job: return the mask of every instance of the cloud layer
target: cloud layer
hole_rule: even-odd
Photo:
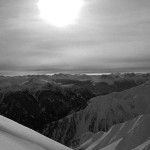
[[[92,1],[90,0],[84,0],[85,4],[81,13],[80,19],[78,20],[78,24],[64,28],[57,28],[48,24],[39,17],[39,11],[37,7],[37,0],[14,0],[16,1],[8,0],[0,0],[0,69],[2,72],[13,71],[15,72],[28,71],[56,72],[71,72],[75,73],[82,72],[88,73],[97,72],[133,71],[150,71],[150,41],[150,1],[148,0],[97,0]]]

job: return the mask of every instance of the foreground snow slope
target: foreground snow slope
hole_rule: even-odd
[[[71,149],[56,142],[34,131],[19,124],[11,120],[4,117],[0,116],[0,150],[71,150]]]
[[[78,149],[83,150],[150,150],[150,116],[149,114],[145,115],[147,114],[136,117],[132,120],[128,121],[124,123],[115,125],[107,132],[99,132],[84,142]]]

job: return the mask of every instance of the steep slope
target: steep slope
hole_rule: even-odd
[[[93,97],[96,96],[87,90],[81,88],[71,87],[62,87],[56,84],[50,83],[44,84],[44,86],[37,87],[34,83],[42,83],[35,79],[27,83],[27,81],[23,87],[29,85],[29,89],[20,89],[15,91],[11,91],[9,90],[5,92],[0,92],[0,114],[30,128],[31,128],[39,132],[42,130],[44,125],[50,122],[58,120],[74,112],[86,107],[87,101]]]
[[[56,142],[43,136],[38,133],[15,122],[1,116],[0,117],[0,149],[3,150],[40,150],[71,150],[71,149]]]
[[[132,119],[137,116],[141,114],[143,114],[150,113],[150,85],[148,81],[146,84],[121,92],[117,92],[104,96],[99,96],[89,101],[88,105],[85,109],[64,118],[56,122],[51,123],[46,126],[44,132],[43,130],[43,134],[55,140],[68,146],[72,145],[73,147],[78,145],[78,137],[87,132],[95,132],[95,133],[99,131],[108,131],[109,128],[115,124],[124,122],[125,121]]]
[[[149,150],[150,148],[150,115],[148,114],[146,115],[142,115],[137,117],[130,121],[128,121],[124,123],[115,125],[107,132],[99,132],[90,138],[79,147],[78,150]]]

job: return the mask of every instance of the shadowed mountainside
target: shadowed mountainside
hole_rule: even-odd
[[[12,92],[10,89],[6,91],[1,91],[0,94],[0,114],[17,122],[35,130],[40,132],[43,128],[43,127],[46,123],[58,120],[66,116],[67,115],[80,110],[81,109],[85,108],[88,100],[95,96],[94,94],[87,90],[85,90],[81,88],[73,86],[71,87],[62,87],[56,84],[52,83],[47,83],[43,85],[37,86],[32,81],[33,87],[29,84],[32,84],[27,82],[24,84],[29,85],[19,88],[19,86],[14,90],[12,86]],[[34,87],[36,86],[37,88]]]

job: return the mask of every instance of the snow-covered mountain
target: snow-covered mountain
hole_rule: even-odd
[[[106,131],[113,125],[131,119],[140,114],[145,113],[145,109],[140,109],[145,107],[145,104],[149,109],[149,104],[147,104],[147,100],[149,96],[149,85],[147,84],[120,93],[116,93],[110,94],[106,96],[101,96],[94,98],[90,101],[89,100],[94,96],[93,91],[98,90],[102,94],[106,94],[110,93],[114,91],[121,91],[138,85],[143,83],[149,79],[149,75],[130,75],[129,73],[129,77],[122,77],[122,75],[111,75],[113,81],[115,78],[114,84],[110,84],[103,82],[99,82],[100,76],[90,76],[92,77],[91,81],[79,75],[74,75],[75,79],[63,80],[57,80],[58,82],[54,81],[51,76],[44,75],[40,75],[5,77],[4,76],[0,77],[0,114],[28,127],[64,144],[70,146],[78,146],[78,138],[83,134],[87,132],[98,132],[99,130]],[[147,99],[145,103],[140,103],[140,99],[144,99],[143,98]],[[110,76],[103,76],[102,81],[106,79],[107,80]],[[146,96],[146,98],[142,95],[142,91]],[[61,81],[65,82],[61,84],[58,83]],[[137,99],[137,103],[133,102]],[[95,79],[97,80],[95,83]],[[78,77],[79,79],[75,78]]]
[[[150,150],[150,115],[148,114],[144,114],[146,115],[141,115],[137,117],[132,120],[119,124],[115,125],[110,128],[108,132],[103,132],[101,131],[93,135],[89,136],[90,134],[91,133],[87,133],[87,134],[80,137],[80,143],[81,145],[76,149],[81,150]]]
[[[99,96],[94,98],[89,101],[88,105],[85,109],[68,116],[56,122],[51,123],[47,125],[43,132],[43,134],[59,142],[69,146],[72,145],[73,147],[78,145],[79,143],[78,138],[83,134],[87,132],[93,132],[95,133],[99,131],[107,131],[115,124],[124,122],[138,116],[138,115],[150,113],[150,83],[148,82],[144,84],[121,92],[117,92],[104,96]]]
[[[16,76],[0,76],[0,114],[13,120],[19,123],[35,130],[35,131],[42,132],[43,128],[46,124],[63,118],[70,114],[78,111],[85,108],[89,100],[97,95],[101,95],[111,93],[114,91],[122,91],[138,85],[143,83],[148,80],[148,76],[140,75],[139,77],[134,75],[133,79],[129,80],[119,77],[119,81],[115,82],[112,86],[107,83],[103,82],[94,82],[94,78],[100,78],[100,76],[89,76],[93,78],[91,80],[87,80],[88,75],[67,75],[61,74],[59,75],[50,76],[48,75],[38,75]],[[65,77],[71,76],[75,78],[73,80],[67,79],[53,80],[53,77],[57,77],[62,78],[62,76],[67,76]],[[118,79],[114,74],[112,80]],[[81,78],[86,80],[82,81],[80,80]],[[138,77],[138,80],[134,80]]]
[[[0,149],[3,150],[71,150],[71,149],[56,142],[38,133],[15,122],[4,117],[0,116]]]

